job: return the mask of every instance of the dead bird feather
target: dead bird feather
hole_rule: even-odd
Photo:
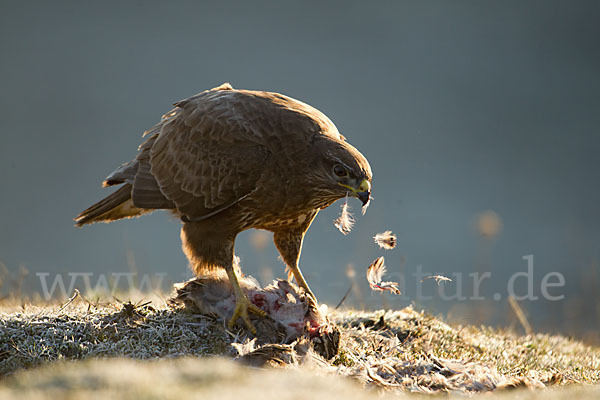
[[[443,281],[451,281],[453,280],[449,278],[442,275],[432,275],[424,278],[420,281],[421,283],[428,279],[435,279],[435,280],[438,285]]]
[[[366,273],[369,284],[372,290],[381,291],[389,291],[394,294],[398,295],[402,294],[398,287],[398,282],[381,281],[383,276],[386,272],[386,268],[384,262],[384,258],[382,255],[372,262],[368,268]]]
[[[396,247],[397,241],[396,235],[392,233],[392,231],[388,230],[382,233],[377,233],[374,237],[374,241],[382,248],[388,250],[392,249]]]
[[[334,225],[343,235],[347,235],[351,231],[355,221],[352,215],[349,210],[348,200],[348,196],[346,196],[344,204],[342,206],[342,210],[340,216],[334,221]]]

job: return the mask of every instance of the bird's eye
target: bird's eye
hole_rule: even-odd
[[[342,166],[338,164],[333,167],[333,171],[336,176],[340,177],[344,177],[348,174],[346,169]]]

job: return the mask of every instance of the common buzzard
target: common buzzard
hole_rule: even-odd
[[[144,133],[144,140],[135,159],[121,166],[105,179],[104,186],[122,185],[118,190],[79,214],[75,220],[77,226],[138,216],[160,208],[170,210],[182,220],[181,237],[184,251],[196,275],[206,274],[217,268],[225,268],[236,297],[236,309],[228,325],[233,326],[240,316],[250,330],[255,332],[248,315],[248,311],[264,316],[263,310],[250,303],[240,288],[234,258],[234,242],[238,233],[250,228],[264,229],[273,232],[274,242],[290,272],[303,289],[314,297],[298,266],[303,237],[320,209],[347,195],[358,197],[365,206],[370,198],[372,173],[368,162],[363,155],[346,141],[329,118],[311,106],[278,93],[233,89],[228,83],[176,103],[175,108],[161,118],[159,123]]]

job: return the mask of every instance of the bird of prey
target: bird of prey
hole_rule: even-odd
[[[357,197],[365,206],[370,200],[372,173],[369,163],[361,153],[346,141],[329,118],[316,109],[302,102],[277,93],[263,91],[237,90],[227,83],[175,103],[175,108],[163,116],[160,122],[144,133],[145,140],[140,146],[135,159],[120,166],[104,180],[103,186],[120,185],[119,189],[79,214],[75,219],[77,226],[134,217],[159,209],[170,210],[182,220],[181,236],[183,249],[195,274],[200,276],[220,268],[225,269],[235,295],[236,305],[230,327],[241,317],[252,333],[256,332],[248,316],[249,311],[264,316],[264,311],[252,304],[241,289],[238,279],[239,271],[234,260],[234,242],[238,233],[251,228],[271,231],[276,246],[288,268],[288,272],[307,293],[315,298],[298,266],[304,236],[319,210],[346,196]]]

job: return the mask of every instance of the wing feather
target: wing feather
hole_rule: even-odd
[[[221,211],[242,200],[254,192],[261,178],[269,169],[264,167],[269,159],[292,164],[294,160],[299,160],[310,145],[312,138],[315,134],[327,135],[340,140],[339,133],[331,121],[319,111],[301,102],[276,93],[235,90],[228,83],[175,103],[176,108],[164,115],[161,122],[145,134],[151,136],[147,143],[151,148],[146,152],[147,146],[142,145],[141,151],[149,155],[150,172],[160,193],[191,221]],[[148,170],[141,160],[137,174],[146,174]],[[147,187],[152,181],[140,178],[140,187]],[[152,192],[143,192],[152,202],[161,200],[151,196]]]
[[[151,163],[151,172],[164,196],[175,204],[176,208],[190,219],[194,220],[231,206],[253,191],[263,171],[264,163],[269,156],[269,152],[253,132],[249,131],[226,114],[240,112],[224,105],[209,92],[204,96],[197,95],[194,99],[178,103],[182,107],[177,115],[164,124],[159,135],[150,152]]]
[[[123,164],[110,174],[103,182],[103,186],[106,187],[115,185],[119,184],[128,183],[133,184],[134,180],[139,168],[139,163],[136,159],[129,162],[124,164]]]

